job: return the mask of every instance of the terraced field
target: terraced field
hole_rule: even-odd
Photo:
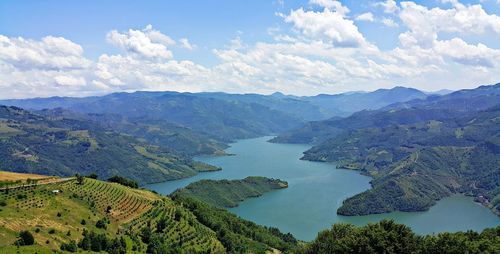
[[[156,224],[161,219],[167,222],[161,234],[164,242],[172,246],[178,246],[192,253],[224,253],[225,249],[217,239],[216,234],[211,230],[198,222],[192,213],[177,205],[167,197],[163,197],[148,191],[129,188],[115,183],[108,183],[93,179],[85,178],[83,184],[78,184],[76,180],[72,180],[62,183],[57,183],[35,186],[28,186],[0,191],[0,249],[15,253],[18,248],[12,244],[16,241],[17,233],[22,230],[29,230],[35,237],[35,246],[20,247],[21,253],[44,253],[44,251],[59,250],[62,243],[66,243],[71,240],[80,241],[84,230],[105,234],[111,238],[123,236],[128,244],[128,251],[143,253],[148,246],[140,240],[141,231],[148,226],[155,233],[157,229]],[[96,222],[105,219],[109,222],[105,228],[96,228]]]

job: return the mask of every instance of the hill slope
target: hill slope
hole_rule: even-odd
[[[431,120],[444,120],[458,117],[492,107],[500,102],[500,84],[488,86],[482,86],[475,89],[465,89],[441,96],[431,96],[425,99],[419,99],[413,100],[403,103],[396,103],[377,110],[366,110],[355,113],[345,118],[341,118],[337,117],[326,120],[307,123],[300,128],[283,133],[272,140],[272,142],[285,143],[307,143],[318,144],[328,139],[349,131],[363,128],[384,127],[394,124],[409,124]]]
[[[55,118],[47,117],[29,112],[15,107],[0,106],[0,168],[7,169],[11,171],[64,176],[71,176],[77,173],[85,175],[93,173],[97,173],[101,178],[106,179],[117,174],[145,183],[176,179],[194,175],[201,171],[216,170],[220,169],[177,155],[169,150],[140,141],[132,137],[105,130],[91,122],[59,117]]]
[[[475,197],[499,215],[500,185],[500,106],[475,113],[470,116],[440,121],[433,120],[409,125],[393,125],[381,128],[369,128],[352,131],[328,140],[305,152],[303,159],[321,161],[335,161],[341,167],[361,170],[375,178],[371,183],[374,188],[346,200],[337,213],[348,215],[354,215],[395,211],[417,211],[426,210],[441,198],[457,192],[464,193]]]
[[[234,207],[238,206],[238,203],[248,198],[260,196],[267,192],[274,190],[285,188],[288,186],[287,182],[276,179],[271,179],[263,177],[248,177],[241,180],[203,180],[192,183],[181,189],[176,190],[172,195],[197,199],[211,205],[218,207]]]
[[[194,202],[178,201],[143,190],[133,189],[114,183],[108,183],[93,179],[85,178],[81,184],[75,179],[60,183],[0,190],[0,200],[2,204],[0,212],[0,232],[3,236],[0,240],[0,248],[8,252],[18,250],[14,245],[19,231],[28,230],[34,237],[34,245],[22,246],[18,249],[23,253],[51,253],[65,244],[70,244],[72,239],[77,244],[80,251],[89,249],[110,252],[109,248],[113,248],[113,253],[152,253],[178,253],[182,251],[190,253],[222,253],[247,252],[260,253],[277,248],[287,250],[293,247],[296,240],[278,231],[257,225],[211,207]],[[228,226],[229,221],[233,227],[246,228],[249,232],[242,232]],[[193,212],[211,214],[210,218],[200,216]],[[114,245],[113,239],[117,239],[118,245]],[[224,217],[224,221],[217,220]],[[224,229],[224,234],[219,233]]]

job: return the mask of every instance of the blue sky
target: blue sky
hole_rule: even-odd
[[[61,95],[81,96],[119,91],[151,90],[213,91],[269,93],[276,90],[296,94],[335,93],[353,90],[366,90],[403,85],[429,90],[444,88],[455,89],[471,87],[490,82],[500,82],[498,73],[500,52],[500,3],[496,0],[470,1],[436,0],[406,2],[394,1],[345,1],[323,0],[299,1],[284,0],[254,1],[4,1],[0,1],[0,35],[4,37],[4,47],[0,47],[0,70],[10,75],[0,79],[11,92],[0,97],[23,97]],[[155,31],[171,39],[171,43],[151,41],[148,45],[131,45],[136,39],[131,31],[147,34],[148,24],[151,31]],[[155,57],[156,51],[145,56],[138,46],[162,50],[170,53]],[[81,48],[81,53],[74,54],[64,46]],[[450,11],[450,16],[444,16],[431,10]],[[421,30],[418,22],[431,22]],[[57,47],[58,52],[43,49],[50,46]],[[187,40],[192,47],[186,47],[181,40]],[[140,70],[137,66],[149,66],[149,70]],[[116,69],[110,64],[123,65],[122,69]],[[110,31],[116,31],[115,37],[110,39]],[[63,39],[43,41],[46,37]],[[426,42],[419,37],[430,35]],[[467,78],[458,76],[453,73],[463,73]],[[123,76],[133,70],[136,74]]]

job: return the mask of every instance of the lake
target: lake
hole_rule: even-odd
[[[500,225],[500,217],[496,216],[488,209],[472,201],[472,198],[458,195],[443,199],[426,212],[396,212],[385,214],[362,216],[340,216],[335,213],[337,209],[345,199],[370,188],[370,178],[351,170],[337,169],[334,164],[298,160],[306,149],[310,149],[309,145],[285,144],[277,144],[266,142],[271,136],[251,139],[241,140],[231,145],[227,152],[236,155],[217,157],[211,156],[194,158],[200,161],[222,167],[222,171],[202,173],[190,178],[148,185],[145,187],[163,194],[168,194],[192,182],[204,179],[240,179],[250,176],[262,176],[281,179],[290,183],[288,188],[267,193],[260,197],[246,200],[237,207],[228,210],[244,218],[253,221],[259,224],[276,227],[285,232],[290,232],[300,240],[313,240],[319,231],[330,227],[332,223],[344,222],[360,225],[385,219],[393,219],[397,222],[406,224],[419,234],[430,234],[444,231],[479,230],[489,227]]]

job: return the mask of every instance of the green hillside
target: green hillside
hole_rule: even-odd
[[[248,177],[241,180],[202,180],[192,183],[185,187],[174,192],[172,195],[196,199],[217,207],[236,207],[242,201],[248,198],[260,196],[267,192],[274,190],[285,188],[288,186],[287,182],[276,179],[271,179],[263,177]]]
[[[464,117],[439,121],[434,120],[408,125],[393,125],[381,128],[366,128],[342,134],[306,151],[303,158],[309,160],[337,162],[339,167],[361,170],[374,177],[372,184],[373,188],[346,200],[337,213],[345,215],[355,215],[396,211],[419,211],[426,210],[438,200],[453,193],[462,193],[473,196],[485,205],[491,208],[493,212],[499,214],[500,164],[499,158],[500,144],[500,111],[498,106],[490,109]]]
[[[424,99],[419,99],[413,100],[403,103],[396,103],[378,110],[365,110],[356,112],[346,118],[335,117],[327,120],[310,122],[297,129],[284,132],[275,137],[271,142],[284,143],[307,143],[318,144],[341,134],[360,129],[367,128],[380,128],[389,126],[402,124],[407,125],[432,120],[436,120],[440,121],[458,118],[480,111],[485,110],[498,104],[500,100],[500,84],[488,86],[482,86],[475,89],[465,89],[441,96],[434,95]]]
[[[144,142],[128,135],[108,131],[91,122],[71,118],[43,116],[15,107],[0,106],[0,168],[6,169],[10,171],[65,176],[71,176],[77,174],[87,175],[93,173],[104,179],[118,174],[135,180],[141,183],[146,183],[177,179],[194,175],[201,171],[220,170],[218,168],[180,156],[170,150]]]
[[[193,201],[171,199],[145,190],[133,189],[114,183],[109,183],[84,177],[82,184],[76,178],[64,182],[35,186],[29,186],[0,190],[0,248],[8,253],[19,251],[23,253],[51,253],[55,250],[71,250],[75,248],[83,252],[100,250],[110,253],[234,253],[262,253],[277,248],[291,249],[296,243],[295,239],[274,229],[263,227],[241,219],[233,215]],[[15,246],[19,233],[25,229],[34,237],[34,244],[25,246]],[[203,212],[211,217],[201,216]]]
[[[201,132],[197,132],[189,128],[174,124],[161,119],[147,122],[139,119],[128,118],[117,114],[108,114],[78,113],[60,108],[50,110],[46,109],[35,112],[50,117],[62,117],[70,119],[77,119],[81,121],[88,121],[108,131],[112,131],[127,134],[151,144],[160,146],[169,149],[173,152],[190,157],[198,155],[217,155],[224,154],[224,149],[228,148],[225,142],[219,140],[211,135]]]

